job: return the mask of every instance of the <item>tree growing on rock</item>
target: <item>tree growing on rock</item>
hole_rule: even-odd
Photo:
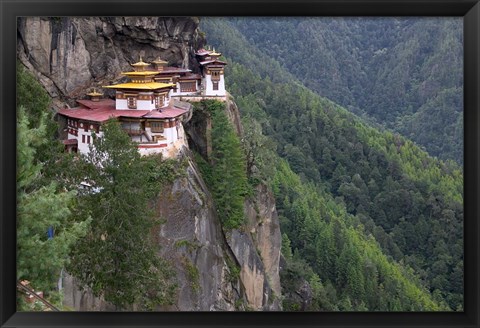
[[[173,275],[169,264],[157,255],[158,247],[154,242],[152,232],[154,226],[160,224],[160,220],[154,218],[153,211],[149,205],[152,198],[157,195],[163,182],[174,178],[170,164],[162,161],[160,156],[141,157],[130,138],[115,121],[110,121],[103,126],[103,137],[95,137],[89,153],[83,159],[86,163],[83,178],[92,184],[92,188],[82,196],[79,202],[79,215],[93,217],[91,228],[85,238],[78,242],[72,256],[72,262],[68,269],[74,276],[79,278],[85,285],[91,287],[95,295],[101,295],[119,309],[127,309],[133,304],[145,310],[153,310],[155,306],[172,303],[176,288]],[[161,168],[166,165],[167,171]]]

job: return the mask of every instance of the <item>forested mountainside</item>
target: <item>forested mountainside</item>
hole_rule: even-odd
[[[71,106],[89,90],[109,83],[109,78],[118,79],[142,56],[147,61],[162,57],[174,66],[198,69],[191,60],[204,41],[197,29],[199,19],[187,17],[172,18],[168,17],[30,17],[19,19],[17,82],[18,173],[17,178],[18,215],[17,220],[17,279],[42,292],[46,299],[62,310],[93,311],[153,310],[160,311],[188,311],[281,310],[279,266],[281,237],[274,195],[261,183],[246,194],[245,185],[221,200],[219,191],[230,179],[207,187],[192,154],[188,148],[183,148],[176,159],[164,160],[159,155],[140,157],[136,146],[125,132],[112,122],[103,126],[103,138],[93,138],[94,150],[87,155],[64,153],[64,146],[58,138],[59,127],[55,119],[55,109]],[[239,138],[232,129],[216,130],[214,146],[226,144],[233,157],[217,159],[218,166],[212,172],[221,172],[221,177],[246,176],[246,172],[237,169],[244,166]],[[198,109],[191,114],[196,125],[184,123],[186,132],[194,143],[205,144],[210,111]],[[228,107],[220,106],[230,120],[223,120],[224,126],[240,126],[236,105],[228,101]],[[23,294],[18,292],[17,305],[20,310],[44,310],[45,306],[38,302],[26,302]],[[228,206],[234,201],[238,222],[229,225]],[[230,175],[229,166],[237,170]],[[245,214],[238,218],[238,210]]]
[[[232,17],[222,21],[223,29],[233,29],[264,54],[274,59],[280,66],[313,91],[374,122],[400,133],[424,147],[432,155],[444,159],[454,159],[458,164],[463,164],[463,26],[460,18],[339,18],[278,18]],[[210,33],[210,25],[206,19],[203,26],[212,44],[216,44],[218,33]],[[256,69],[263,73],[265,69],[272,70],[270,66],[261,65]],[[237,42],[238,51],[246,51]]]
[[[281,70],[280,65],[252,44],[225,19],[209,18],[201,23],[208,36],[207,41],[216,47],[225,49],[224,54],[231,64],[227,82],[245,120],[244,128],[256,130],[250,134],[255,137],[261,131],[268,139],[251,141],[258,154],[270,143],[270,152],[285,159],[293,171],[300,176],[298,183],[305,185],[297,199],[289,193],[289,188],[279,189],[277,180],[270,182],[276,192],[282,230],[287,236],[294,254],[310,267],[324,285],[334,287],[321,292],[327,295],[326,299],[335,299],[334,295],[359,310],[365,305],[369,309],[408,309],[405,303],[375,305],[374,300],[378,300],[380,293],[387,289],[377,265],[370,265],[376,257],[361,247],[351,247],[357,251],[358,267],[348,265],[348,274],[342,277],[342,249],[348,253],[348,244],[332,244],[329,252],[325,239],[328,229],[321,228],[322,214],[315,206],[315,201],[307,202],[308,196],[316,191],[330,196],[331,203],[345,211],[344,224],[355,226],[359,234],[381,248],[389,259],[398,263],[406,275],[413,274],[439,303],[445,302],[453,310],[461,309],[463,302],[463,176],[461,168],[453,162],[443,162],[432,157],[409,140],[399,134],[377,130],[343,108],[319,96],[297,82],[292,81],[292,75]],[[366,292],[364,283],[373,281],[367,272],[369,267],[381,277],[379,287]],[[337,226],[332,238],[348,234]],[[282,282],[284,289],[292,283],[289,277],[284,275]],[[352,292],[346,281],[356,282],[356,292]],[[398,281],[388,288],[395,290],[401,285]],[[265,173],[265,179],[270,179],[272,173]],[[268,172],[269,160],[263,164]],[[358,296],[366,296],[370,301]]]
[[[333,101],[321,95],[276,58],[245,37],[233,23],[235,19],[201,18],[203,35],[195,18],[29,18],[19,24],[17,93],[19,168],[17,177],[18,209],[18,280],[27,279],[36,288],[42,288],[48,299],[65,310],[170,310],[403,311],[461,311],[463,307],[463,173],[459,164],[434,158],[403,135],[378,128],[389,122],[367,123],[372,116],[360,117]],[[188,66],[196,46],[204,46],[205,39],[224,55],[227,92],[231,94],[225,102],[212,100],[194,101],[191,118],[184,125],[189,147],[182,149],[177,159],[165,160],[157,156],[140,157],[129,137],[113,121],[105,126],[105,136],[94,139],[95,150],[86,158],[63,153],[61,143],[56,141],[57,127],[50,109],[74,100],[80,90],[100,85],[128,68],[140,50],[151,58],[167,54],[174,65]],[[83,192],[77,185],[86,178],[99,184],[95,192]],[[66,74],[80,54],[86,58],[74,72],[89,71],[83,76]],[[72,275],[63,275],[64,288],[59,292],[56,284],[62,268]],[[47,34],[37,39],[28,36],[37,29]],[[54,239],[44,232],[54,225]],[[18,306],[31,309],[19,296]],[[336,79],[336,72],[324,79]],[[102,48],[103,57],[95,57]]]

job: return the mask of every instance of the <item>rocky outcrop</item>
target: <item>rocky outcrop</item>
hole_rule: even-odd
[[[248,308],[254,310],[281,310],[281,293],[279,267],[281,248],[281,236],[278,216],[276,210],[274,197],[270,190],[263,184],[259,184],[255,190],[255,195],[246,199],[244,206],[245,215],[247,219],[245,225],[240,229],[224,231],[228,245],[236,261],[240,267],[239,278],[244,289]],[[195,110],[192,119],[186,126],[186,132],[189,137],[189,146],[199,152],[204,158],[208,158],[208,150],[211,146],[210,141],[211,126],[209,114],[203,110]],[[241,137],[243,133],[238,106],[228,97],[224,111],[234,127],[237,134]]]
[[[243,131],[243,127],[241,122],[240,113],[237,105],[232,99],[230,95],[228,95],[226,101],[226,111],[227,116],[234,127],[237,134],[237,135],[242,136],[244,132]]]
[[[197,29],[199,21],[197,18],[183,17],[56,17],[22,17],[18,21],[17,57],[39,80],[53,99],[56,107],[64,107],[65,102],[73,104],[74,99],[83,98],[87,88],[105,85],[121,77],[120,72],[132,70],[130,64],[138,61],[141,57],[148,62],[159,57],[168,61],[170,65],[198,70],[193,52],[206,42]]]
[[[273,195],[265,185],[258,185],[255,191],[255,196],[246,200],[245,207],[247,222],[246,226],[241,229],[236,229],[227,233],[227,242],[240,265],[240,279],[245,289],[245,293],[249,307],[255,310],[281,310],[280,298],[281,292],[279,270],[281,243],[280,228]]]
[[[184,174],[161,192],[155,203],[156,216],[164,221],[154,232],[159,248],[159,255],[168,261],[175,269],[178,292],[173,305],[156,308],[160,311],[214,311],[257,310],[269,311],[281,309],[280,300],[279,260],[281,239],[277,214],[272,194],[263,186],[257,187],[256,196],[246,201],[245,208],[247,223],[242,230],[223,231],[210,194],[188,149],[184,148],[180,154],[179,163]],[[64,304],[70,308],[82,311],[110,311],[116,309],[101,298],[96,298],[89,289],[81,289],[77,280],[69,275],[64,275],[63,286],[65,297]]]
[[[94,296],[93,291],[89,288],[80,288],[81,285],[79,280],[65,272],[62,272],[61,282],[61,286],[63,294],[63,303],[65,310],[86,311],[115,311],[116,307],[110,303],[106,302],[102,296],[98,297]]]
[[[172,306],[158,308],[158,310],[204,311],[261,310],[281,310],[279,268],[281,234],[273,196],[264,185],[256,187],[255,195],[245,201],[245,214],[248,221],[242,229],[223,231],[210,194],[194,162],[189,149],[181,150],[179,162],[185,174],[165,188],[155,203],[156,214],[165,221],[154,231],[159,247],[159,255],[169,260],[176,272],[179,293]],[[147,62],[160,57],[173,66],[184,67],[197,71],[193,51],[203,46],[204,40],[197,30],[198,22],[197,18],[107,17],[75,17],[53,18],[25,17],[18,20],[18,58],[39,80],[53,99],[54,108],[64,108],[66,103],[74,106],[74,99],[84,98],[86,89],[101,86],[122,78],[120,73],[131,69],[130,64],[141,59]],[[65,295],[65,305],[75,310],[88,311],[110,311],[113,307],[100,298],[95,298],[89,289],[80,290],[76,278],[65,275],[63,279],[63,288]],[[211,149],[209,118],[194,115],[185,127],[190,146],[207,158]],[[239,111],[235,103],[228,97],[226,113],[240,136],[243,132]]]
[[[164,190],[157,201],[156,208],[157,215],[166,220],[158,232],[159,242],[161,246],[160,255],[169,260],[174,266],[177,273],[178,289],[178,297],[175,305],[161,310],[202,311],[208,311],[221,310],[226,311],[238,309],[239,305],[244,303],[242,289],[237,280],[233,279],[232,264],[235,260],[231,257],[209,192],[197,168],[189,155],[189,151],[184,148],[181,160],[185,166],[185,176],[178,179],[169,187]]]
[[[178,302],[173,306],[162,310],[201,311],[224,310],[281,310],[279,267],[281,238],[278,219],[273,196],[265,186],[259,185],[256,190],[256,196],[246,201],[245,208],[247,223],[244,228],[230,231],[223,231],[210,194],[188,150],[184,149],[182,156],[186,172],[185,176],[175,181],[173,185],[165,190],[158,200],[156,208],[158,216],[166,219],[159,232],[159,244],[163,246],[160,255],[174,264],[179,284]]]

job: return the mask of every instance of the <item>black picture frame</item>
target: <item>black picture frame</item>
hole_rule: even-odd
[[[260,1],[248,0],[169,0],[111,1],[49,0],[27,1],[0,0],[1,24],[0,56],[1,66],[0,110],[1,114],[0,125],[2,154],[0,164],[1,207],[0,230],[0,262],[0,327],[167,327],[190,326],[253,327],[260,326],[293,327],[301,326],[328,327],[479,327],[480,317],[479,291],[480,233],[478,221],[479,215],[479,158],[480,122],[479,118],[480,78],[479,70],[480,54],[480,5],[477,0],[367,0],[298,0]],[[465,223],[464,227],[465,245],[465,312],[415,313],[344,313],[315,313],[221,312],[215,313],[193,312],[145,313],[73,312],[51,313],[15,313],[16,278],[15,241],[16,194],[15,165],[16,143],[15,96],[16,16],[236,16],[284,16],[462,16],[464,21],[464,121]]]

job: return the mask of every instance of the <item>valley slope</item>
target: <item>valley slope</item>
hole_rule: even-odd
[[[372,238],[388,258],[400,264],[403,271],[413,273],[439,303],[445,302],[453,310],[463,309],[463,176],[461,168],[452,162],[443,162],[431,156],[411,141],[397,133],[379,130],[343,108],[308,89],[290,73],[285,71],[280,63],[250,42],[228,19],[209,18],[203,20],[201,26],[207,33],[209,43],[218,48],[225,49],[224,55],[231,64],[227,82],[244,118],[246,130],[254,128],[258,136],[259,130],[266,138],[257,152],[269,152],[284,158],[303,184],[310,185],[331,197],[334,203],[354,218],[352,224],[367,238]],[[312,240],[304,238],[305,229],[316,220],[307,221],[312,205],[304,205],[295,211],[291,211],[292,199],[283,190],[277,198],[282,230],[289,238],[294,255],[306,261],[324,284],[332,284],[337,295],[348,295],[338,267],[340,253],[329,253],[318,233],[312,235]],[[364,270],[354,281],[370,281]],[[359,266],[359,272],[369,267],[368,261],[361,260]],[[324,267],[325,261],[335,263],[329,270]],[[369,310],[376,308],[371,303],[364,302]],[[355,306],[362,308],[363,303],[357,299]],[[263,24],[272,23],[272,19],[266,19]],[[268,179],[272,172],[264,174],[264,178]],[[338,245],[332,249],[341,252]],[[281,30],[280,25],[272,25]]]

